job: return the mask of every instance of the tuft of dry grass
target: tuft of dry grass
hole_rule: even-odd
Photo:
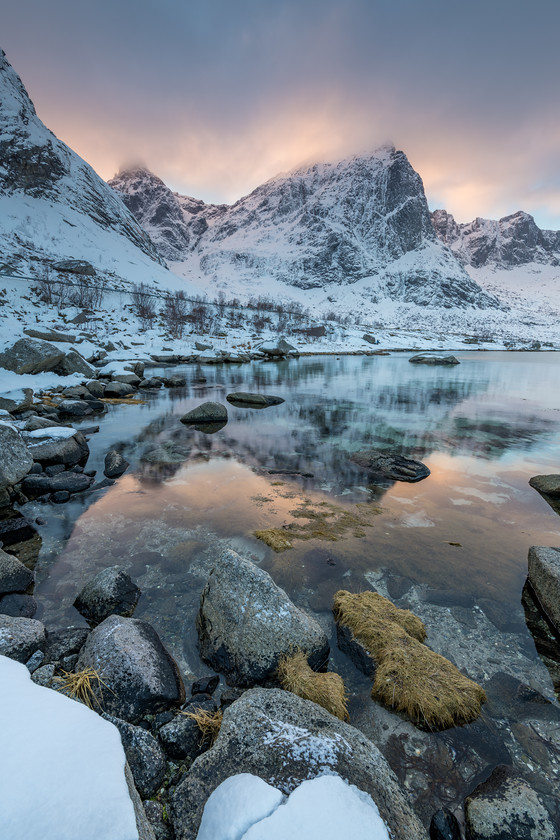
[[[479,685],[462,674],[452,663],[423,644],[426,634],[425,628],[420,619],[408,610],[401,610],[377,593],[369,592],[354,594],[341,590],[335,594],[333,610],[336,621],[348,627],[355,638],[363,644],[376,664],[375,676],[371,694],[373,698],[392,708],[405,713],[415,724],[438,730],[467,723],[476,719],[486,698],[485,692]]]
[[[96,705],[102,712],[102,706],[98,696],[103,697],[101,685],[107,687],[96,670],[92,668],[87,668],[78,672],[73,672],[61,671],[62,676],[55,677],[55,680],[61,684],[57,690],[83,703],[91,709]]]
[[[346,692],[344,683],[341,677],[335,673],[319,673],[312,670],[308,663],[306,654],[299,649],[293,655],[281,657],[277,671],[277,676],[282,688],[304,699],[312,701],[320,705],[332,714],[342,720],[349,720]]]
[[[201,733],[200,743],[210,742],[211,747],[217,739],[222,724],[223,714],[220,709],[215,712],[211,712],[198,707],[191,712],[185,711],[179,712],[186,717],[195,721]]]

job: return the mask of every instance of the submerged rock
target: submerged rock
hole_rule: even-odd
[[[285,402],[284,398],[276,396],[270,395],[242,392],[235,392],[227,395],[227,401],[236,406],[258,408],[263,408],[280,404]]]
[[[540,797],[512,768],[504,765],[498,765],[487,780],[477,787],[465,801],[466,835],[467,840],[557,840],[558,835],[549,814]]]
[[[104,461],[104,475],[109,478],[115,478],[119,477],[127,470],[130,465],[123,455],[116,450],[112,449],[106,455]]]
[[[377,450],[365,450],[354,453],[350,459],[359,466],[364,468],[375,477],[413,483],[422,480],[430,475],[430,470],[426,465],[419,461],[394,454],[381,452]]]
[[[134,723],[146,714],[154,713],[185,702],[185,689],[176,663],[164,647],[154,629],[145,621],[111,615],[90,633],[80,653],[76,669],[94,668],[103,682],[94,688],[96,699],[105,712]]]
[[[90,487],[93,482],[93,478],[87,476],[83,473],[78,473],[70,471],[62,471],[54,475],[39,474],[27,476],[22,483],[23,492],[30,498],[34,498],[45,494],[66,491],[68,494],[82,492]]]
[[[326,663],[329,651],[328,639],[318,623],[295,606],[284,591],[278,587],[267,573],[230,549],[223,553],[212,572],[202,593],[197,625],[201,657],[217,671],[225,673],[228,684],[246,686],[270,679],[276,671],[281,656],[291,654],[297,649],[304,651],[312,668],[316,671]]]
[[[112,614],[128,617],[132,615],[141,594],[140,590],[125,571],[116,565],[103,570],[87,583],[74,601],[74,607],[93,625],[98,624]]]
[[[288,795],[304,781],[328,774],[334,774],[369,794],[376,804],[394,840],[427,840],[426,832],[408,804],[396,777],[377,748],[357,730],[334,717],[317,705],[282,690],[257,688],[247,691],[225,710],[221,729],[214,746],[195,761],[172,797],[172,814],[177,840],[195,840],[206,802],[213,791],[228,777],[241,773],[252,773]]]
[[[409,362],[417,364],[438,365],[449,366],[456,365],[460,363],[455,356],[451,355],[443,356],[444,355],[423,354],[419,354],[410,358]]]

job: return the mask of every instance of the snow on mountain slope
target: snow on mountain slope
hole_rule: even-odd
[[[0,270],[7,273],[11,271],[30,272],[38,259],[44,265],[64,259],[86,259],[98,270],[126,277],[138,270],[143,279],[167,274],[162,257],[148,236],[122,202],[93,169],[48,130],[37,116],[35,109],[19,77],[0,49]]]
[[[498,304],[472,281],[448,248],[441,244],[433,230],[420,176],[411,167],[404,153],[386,146],[370,156],[355,156],[336,163],[315,164],[272,179],[229,207],[209,205],[159,190],[160,206],[151,185],[158,179],[145,172],[141,181],[132,173],[122,173],[111,182],[142,223],[148,218],[151,236],[167,237],[171,217],[173,221],[173,240],[186,242],[171,269],[180,275],[194,277],[214,290],[237,287],[243,294],[257,294],[280,282],[291,297],[296,289],[326,291],[333,300],[341,300],[357,283],[361,288],[360,298],[371,305],[384,298],[424,306],[470,308],[494,308]],[[177,206],[183,210],[184,226],[178,226]]]

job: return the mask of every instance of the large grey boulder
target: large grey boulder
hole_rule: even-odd
[[[14,485],[27,475],[33,465],[33,459],[22,437],[17,430],[8,425],[0,422],[0,490],[6,487]]]
[[[67,466],[73,466],[79,463],[85,463],[89,455],[89,448],[84,436],[81,432],[70,429],[66,432],[61,431],[60,426],[51,428],[39,429],[34,432],[28,433],[25,438],[28,449],[34,461],[40,462],[44,466],[59,464]]]
[[[256,349],[270,357],[281,357],[290,354],[297,354],[297,349],[283,338],[281,338],[276,341],[270,341],[260,344]]]
[[[21,374],[34,374],[53,370],[65,355],[64,351],[49,342],[28,338],[21,338],[0,354],[0,367]]]
[[[466,840],[557,840],[558,834],[549,814],[540,797],[512,768],[504,765],[498,765],[487,780],[477,787],[465,801]]]
[[[427,840],[426,832],[408,804],[395,775],[377,748],[358,730],[342,722],[315,704],[278,689],[257,688],[245,692],[242,697],[225,710],[221,730],[214,746],[196,760],[172,797],[172,813],[177,840],[195,840],[206,801],[212,792],[228,777],[241,773],[254,774],[288,795],[305,780],[328,774],[335,774],[369,794],[377,804],[382,818],[390,829],[392,840]]]
[[[74,607],[92,624],[99,624],[110,615],[131,616],[138,602],[141,592],[124,570],[116,565],[105,569],[100,572],[84,586],[74,601]]]
[[[280,657],[300,649],[304,651],[312,668],[319,669],[327,662],[329,650],[328,639],[318,623],[294,605],[285,592],[275,584],[269,574],[231,550],[227,550],[221,556],[211,573],[202,594],[200,607],[197,617],[197,627],[201,657],[217,671],[225,673],[229,685],[248,686],[271,679],[277,668]]]
[[[409,362],[416,364],[451,366],[461,363],[452,355],[446,355],[448,356],[429,354],[417,354],[409,359]]]
[[[550,474],[546,475],[539,475],[532,477],[529,481],[529,485],[541,493],[556,497],[560,497],[560,474]]]
[[[185,702],[184,685],[175,661],[166,650],[154,629],[145,621],[111,615],[92,631],[81,650],[76,667],[77,671],[87,668],[97,669],[102,683],[94,689],[99,703],[105,712],[134,723],[146,714],[154,713]]]
[[[40,330],[29,328],[24,328],[23,333],[29,337],[49,341],[68,343],[74,343],[76,340],[76,336],[72,334],[55,330],[56,329],[46,329]]]
[[[106,386],[104,392],[104,398],[124,399],[133,394],[136,390],[134,385],[123,382],[115,381],[111,381]]]
[[[75,350],[71,348],[63,357],[59,363],[55,367],[55,372],[63,376],[69,375],[75,373],[79,373],[86,377],[90,378],[95,377],[96,369],[88,362]]]
[[[95,276],[96,272],[94,267],[90,262],[80,259],[67,258],[59,261],[53,264],[52,268],[56,271],[68,272],[84,276]]]
[[[164,778],[166,770],[165,755],[157,739],[143,728],[107,714],[103,714],[103,717],[118,729],[128,764],[132,772],[136,789],[143,799],[148,798],[154,794],[160,786]]]
[[[11,617],[0,613],[0,654],[20,662],[25,663],[38,650],[44,649],[46,638],[46,631],[44,626],[41,622],[31,618]]]
[[[528,579],[537,598],[542,608],[556,629],[560,634],[560,548],[536,546],[532,546],[529,550],[528,559]]]
[[[24,592],[34,582],[34,574],[16,558],[0,549],[0,595],[16,592]]]
[[[188,412],[180,418],[182,423],[186,424],[223,423],[227,422],[228,416],[226,407],[222,404],[209,401],[200,405]]]

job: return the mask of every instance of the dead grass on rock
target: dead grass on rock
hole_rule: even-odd
[[[57,690],[66,695],[81,702],[91,709],[97,708],[102,711],[102,702],[103,697],[102,686],[107,687],[96,670],[92,668],[88,668],[78,672],[69,672],[62,670],[61,675],[54,678],[59,684]],[[101,696],[101,701],[97,698]]]
[[[201,733],[200,744],[209,742],[211,747],[217,739],[222,724],[223,714],[220,709],[215,712],[211,712],[198,707],[191,712],[187,711],[182,711],[179,713],[194,721],[197,725]]]
[[[484,690],[476,683],[463,675],[452,663],[423,644],[426,634],[425,628],[420,619],[408,610],[401,610],[377,593],[369,592],[354,594],[341,590],[335,594],[333,610],[336,621],[348,627],[356,639],[363,644],[376,664],[375,676],[372,691],[372,698],[407,715],[415,724],[437,730],[468,723],[476,719],[486,698]]]
[[[282,688],[302,698],[316,703],[338,718],[344,721],[349,719],[345,686],[341,677],[335,673],[319,673],[312,670],[308,663],[306,655],[303,651],[298,651],[291,656],[284,657],[280,660],[277,672],[278,679]]]

